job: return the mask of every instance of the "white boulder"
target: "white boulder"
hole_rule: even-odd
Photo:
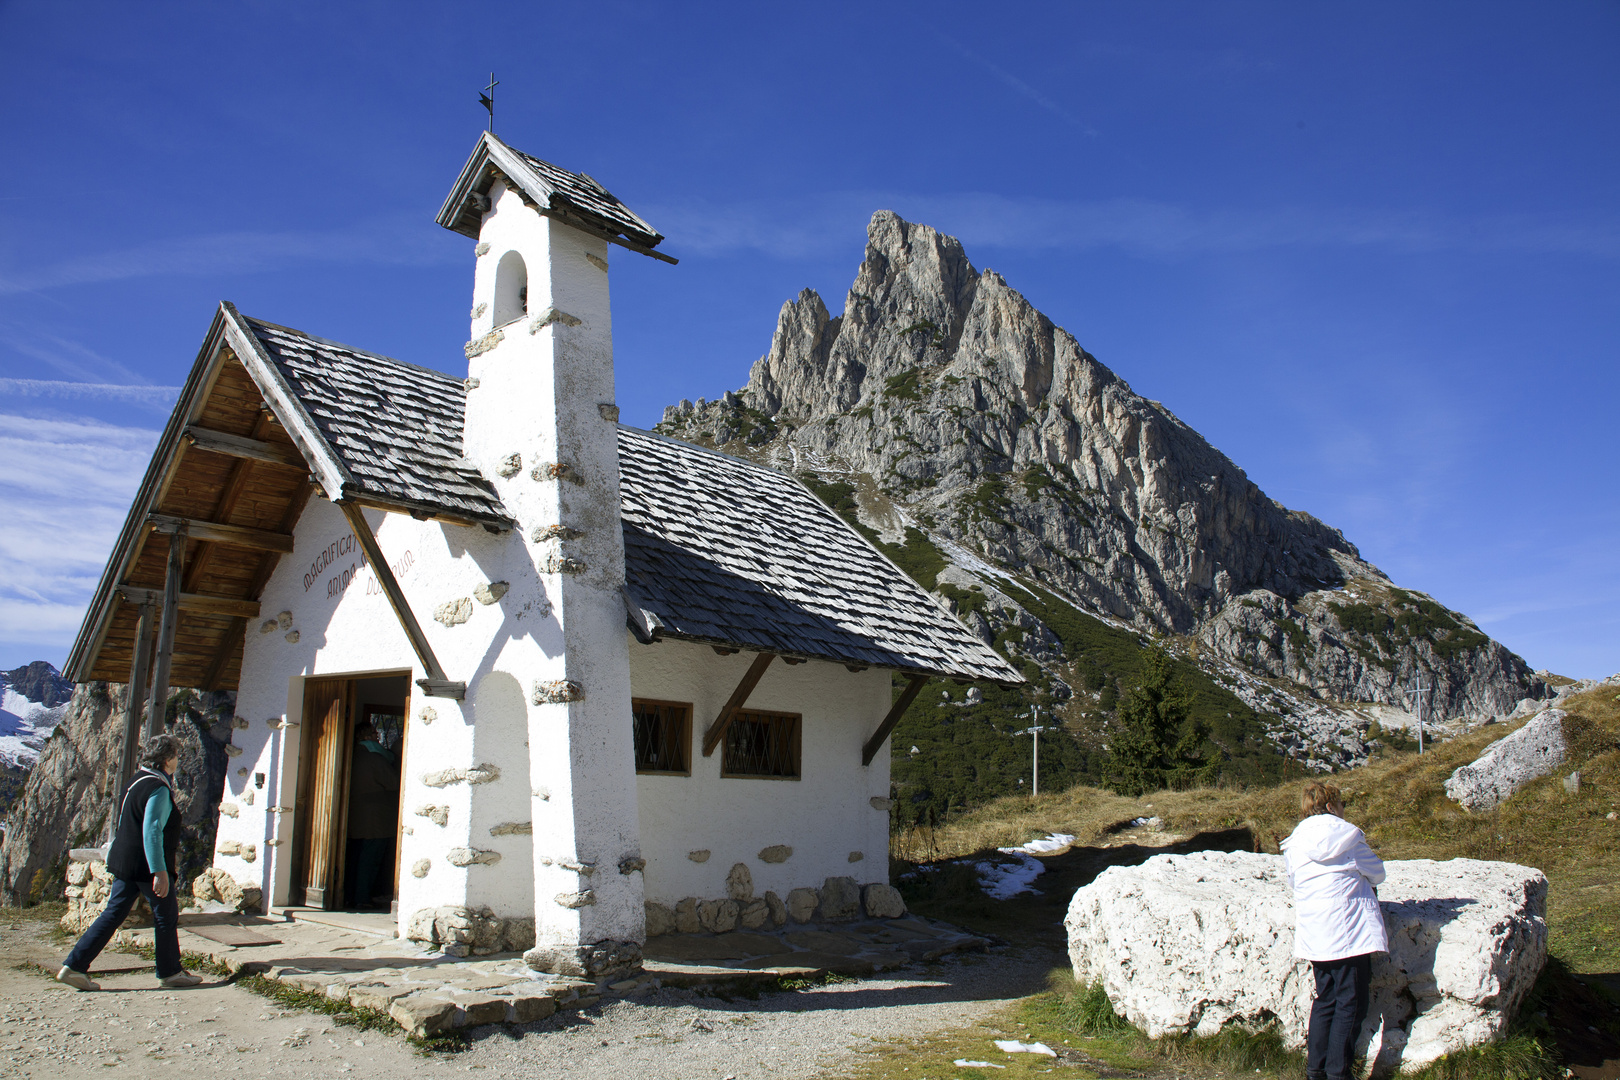
[[[1280,855],[1205,852],[1157,856],[1135,867],[1111,867],[1074,895],[1065,921],[1075,978],[1085,985],[1101,982],[1117,1012],[1151,1036],[1186,1033],[1211,1036],[1229,1022],[1280,1023],[1287,1046],[1304,1046],[1314,983],[1309,962],[1295,960],[1292,896]],[[1357,1047],[1374,1059],[1377,1073],[1417,1070],[1440,1056],[1499,1037],[1541,971],[1546,959],[1545,878],[1538,870],[1514,864],[1460,859],[1386,862],[1387,880],[1378,888],[1392,951],[1373,957],[1370,1013]]]
[[[1515,731],[1489,746],[1473,763],[1458,768],[1444,784],[1445,794],[1471,812],[1492,809],[1527,784],[1554,771],[1565,761],[1567,749],[1562,722],[1567,713],[1559,709],[1547,709]]]

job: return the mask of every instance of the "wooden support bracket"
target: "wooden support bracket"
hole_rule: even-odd
[[[704,735],[703,756],[710,756],[721,741],[736,713],[741,710],[750,695],[775,657],[775,653],[763,652],[758,654],[716,719],[709,727]]]
[[[240,458],[245,458],[304,471],[309,467],[298,450],[285,448],[260,440],[229,434],[191,425],[185,429],[184,437],[190,445],[200,450]]]
[[[464,700],[467,683],[450,680],[436,658],[421,626],[415,617],[359,505],[344,500],[336,504],[342,509],[407,637],[427,673],[427,677],[416,681],[426,696],[441,697]]]
[[[863,747],[862,756],[862,766],[869,766],[892,732],[894,728],[929,679],[927,675],[913,675],[909,683],[879,726]]]
[[[150,513],[146,521],[158,532],[171,534],[183,530],[191,539],[271,551],[286,554],[294,551],[294,538],[291,534],[260,529]]]
[[[260,602],[192,593],[178,593],[177,608],[200,613],[250,619],[258,617],[260,610]],[[151,603],[162,606],[164,599],[164,591],[120,584],[116,591],[129,603],[136,605]]]

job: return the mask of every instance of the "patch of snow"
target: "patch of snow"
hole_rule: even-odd
[[[1005,1053],[1034,1053],[1057,1057],[1056,1052],[1042,1042],[1026,1043],[1016,1040],[994,1040],[994,1044]]]
[[[34,701],[7,685],[0,695],[0,763],[13,768],[31,769],[38,759],[39,753],[46,740],[66,715],[69,706],[67,701],[51,708]]]
[[[956,1059],[952,1063],[958,1067],[990,1068],[1001,1069],[1006,1069],[1005,1065],[966,1059]]]
[[[997,863],[983,861],[975,864],[981,888],[986,894],[995,899],[1009,899],[1026,892],[1035,893],[1032,883],[1045,869],[1038,859],[1026,854],[1016,853],[1013,862]]]
[[[1032,840],[1018,847],[999,848],[1001,852],[1010,854],[1017,853],[1038,854],[1049,853],[1059,851],[1073,844],[1076,836],[1068,834],[1050,834],[1043,839]]]

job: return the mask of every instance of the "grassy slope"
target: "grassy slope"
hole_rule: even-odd
[[[1620,876],[1616,872],[1616,853],[1620,848],[1620,695],[1608,688],[1572,697],[1564,706],[1572,715],[1565,728],[1573,734],[1572,756],[1558,774],[1534,782],[1492,812],[1468,813],[1444,796],[1443,781],[1514,727],[1492,725],[1437,746],[1424,755],[1386,751],[1366,765],[1333,778],[1346,794],[1346,817],[1364,828],[1373,847],[1386,859],[1465,857],[1513,862],[1540,868],[1550,881],[1548,916],[1552,952],[1576,972],[1620,973]],[[1106,836],[1111,825],[1145,814],[1161,816],[1171,830],[1187,834],[1244,825],[1269,852],[1298,822],[1298,794],[1304,780],[1292,780],[1267,789],[1210,788],[1127,799],[1084,785],[1036,799],[1004,799],[975,810],[939,829],[932,841],[942,857],[973,853],[1055,831],[1073,833],[1082,845]],[[1578,794],[1567,793],[1562,779],[1577,768],[1583,777]]]

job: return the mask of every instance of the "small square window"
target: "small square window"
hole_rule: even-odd
[[[691,720],[692,706],[688,703],[632,699],[636,772],[641,774],[690,775]]]
[[[801,714],[747,710],[735,714],[725,733],[722,763],[722,776],[732,778],[801,779]]]

